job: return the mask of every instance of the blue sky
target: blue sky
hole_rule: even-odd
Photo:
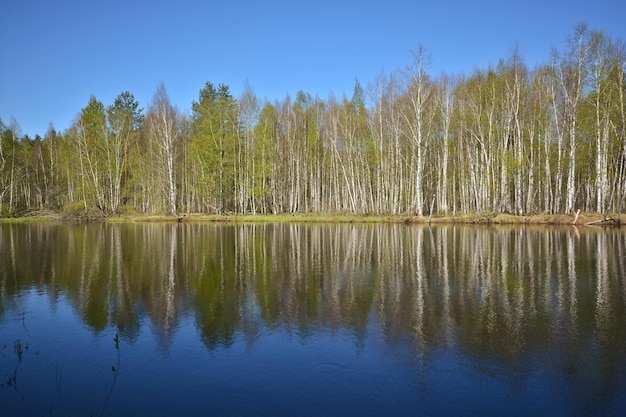
[[[163,82],[171,100],[181,111],[188,112],[205,82],[228,84],[237,98],[247,79],[260,99],[281,100],[302,90],[326,100],[331,92],[336,96],[351,95],[356,77],[365,88],[383,71],[392,72],[411,64],[411,51],[423,44],[430,59],[430,73],[470,74],[475,68],[485,68],[508,55],[516,43],[529,68],[549,61],[551,48],[563,49],[565,40],[577,22],[586,21],[591,29],[601,29],[616,39],[626,40],[626,0],[459,1],[342,0],[274,1],[230,0],[226,1],[40,0],[6,0],[0,4],[0,43],[2,50],[0,69],[0,117],[6,125],[15,117],[24,135],[44,134],[51,122],[58,131],[68,128],[92,95],[108,106],[121,91],[130,91],[145,109],[158,85]]]

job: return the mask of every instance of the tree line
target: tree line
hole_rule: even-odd
[[[561,50],[554,49],[548,62],[530,69],[516,48],[496,65],[474,70],[470,75],[429,74],[429,56],[421,45],[413,52],[411,65],[391,73],[381,73],[364,88],[357,79],[352,96],[316,98],[303,91],[273,102],[259,99],[246,81],[241,97],[235,98],[227,85],[206,82],[188,114],[182,114],[170,100],[163,84],[158,87],[144,112],[130,91],[121,93],[108,107],[92,96],[70,127],[61,133],[50,126],[44,137],[21,135],[15,120],[8,125],[0,122],[0,216],[17,216],[40,210],[97,212],[106,215],[128,212],[181,214],[186,213],[339,213],[404,215],[461,214],[476,212],[527,214],[567,212],[578,209],[603,213],[622,213],[626,189],[626,48],[622,42],[581,23],[575,26]]]

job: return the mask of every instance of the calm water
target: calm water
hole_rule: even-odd
[[[231,225],[195,224],[71,225],[0,225],[0,415],[5,416],[170,416],[495,415],[620,415],[626,408],[626,230],[590,228],[545,228],[429,227],[398,225]]]

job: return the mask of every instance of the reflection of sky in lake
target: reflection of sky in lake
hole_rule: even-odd
[[[113,379],[111,368],[117,360],[113,337],[120,332],[120,370],[106,415],[215,415],[379,415],[383,414],[492,415],[557,415],[617,413],[626,403],[624,311],[625,301],[624,260],[619,257],[625,243],[624,232],[581,231],[578,236],[567,229],[530,230],[475,228],[425,228],[398,226],[207,226],[89,226],[68,232],[65,228],[38,231],[33,241],[17,227],[10,231],[12,246],[7,252],[7,230],[2,228],[1,369],[0,411],[14,415],[47,414],[100,414]],[[17,362],[13,344],[18,340],[29,345],[19,365],[17,387],[6,383]],[[30,265],[17,256],[20,249],[38,249],[40,264]],[[63,245],[71,240],[79,255],[62,263]],[[60,233],[59,249],[50,250],[47,238]]]

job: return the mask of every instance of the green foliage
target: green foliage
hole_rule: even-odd
[[[413,65],[404,71],[380,76],[366,93],[358,79],[350,96],[323,100],[302,91],[273,103],[259,102],[248,83],[239,101],[233,97],[228,85],[206,82],[192,105],[189,119],[177,112],[160,86],[146,117],[131,92],[122,91],[108,107],[91,96],[76,122],[63,133],[50,128],[43,138],[22,136],[16,123],[0,122],[0,212],[4,217],[38,210],[100,211],[104,216],[126,212],[140,213],[175,212],[177,203],[186,212],[220,213],[349,212],[376,214],[418,213],[433,201],[442,212],[562,212],[571,205],[595,210],[621,210],[626,197],[626,121],[624,51],[607,35],[578,25],[564,51],[555,51],[551,63],[529,70],[516,49],[492,67],[480,68],[465,76],[433,78],[423,70],[420,51]]]
[[[106,138],[106,118],[104,105],[92,95],[89,100],[88,105],[81,110],[80,125],[81,133],[83,137],[82,139],[95,145],[101,144]]]
[[[269,198],[270,192],[270,184],[272,173],[272,161],[276,156],[273,150],[274,139],[276,138],[276,131],[278,123],[278,115],[275,107],[267,102],[261,110],[258,121],[254,129],[254,143],[253,148],[254,168],[253,177],[252,194],[257,200],[263,204]]]
[[[142,113],[143,109],[139,108],[139,104],[135,99],[133,94],[127,91],[124,91],[117,96],[114,101],[114,104],[107,108],[108,121],[111,129],[114,132],[120,131],[123,132],[130,132],[139,130],[144,119],[144,117]]]
[[[67,214],[81,214],[85,212],[85,205],[84,201],[74,201],[76,202],[72,202],[68,203],[61,208],[61,212]]]
[[[218,212],[225,210],[233,210],[233,191],[235,187],[235,164],[238,148],[237,138],[239,133],[239,122],[237,110],[237,103],[231,94],[228,86],[220,84],[217,89],[211,83],[207,82],[199,94],[199,101],[192,104],[191,141],[191,156],[197,167],[198,177],[198,187],[196,191],[206,207],[211,207]]]

